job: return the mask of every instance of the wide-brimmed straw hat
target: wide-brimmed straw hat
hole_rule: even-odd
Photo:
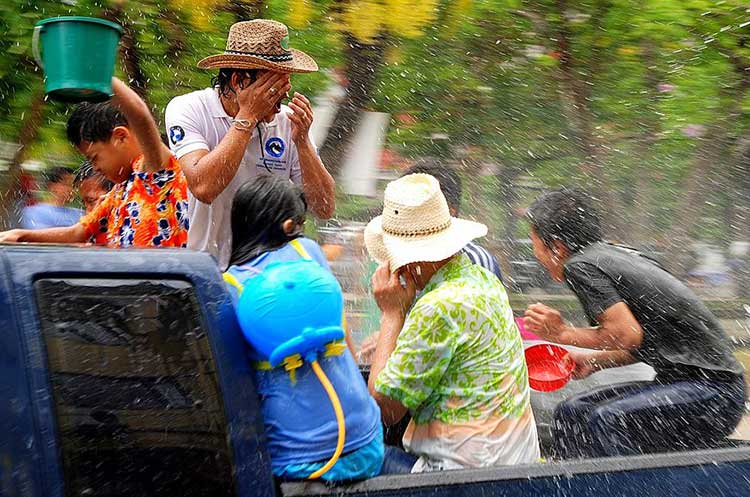
[[[299,50],[289,48],[289,35],[287,27],[278,21],[262,19],[234,23],[230,29],[224,53],[207,57],[198,62],[198,67],[203,69],[220,68],[253,69],[267,69],[279,72],[296,73],[314,72],[318,70],[317,63],[307,54]]]
[[[373,219],[365,228],[365,242],[370,256],[380,263],[389,262],[392,273],[406,264],[417,262],[434,262],[446,259],[461,251],[471,240],[487,234],[487,227],[483,224],[467,220],[451,217],[447,203],[438,182],[433,176],[426,174],[410,174],[390,183],[385,189],[383,214]]]

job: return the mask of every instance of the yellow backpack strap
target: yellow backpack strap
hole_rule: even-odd
[[[297,253],[304,259],[309,260],[314,260],[307,251],[299,240],[300,239],[293,239],[290,243]]]
[[[243,293],[244,287],[237,279],[237,278],[228,272],[224,272],[223,277],[224,281],[229,284],[236,288],[238,292],[238,297]]]

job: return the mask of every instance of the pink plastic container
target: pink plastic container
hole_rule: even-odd
[[[542,339],[533,333],[529,331],[527,331],[525,325],[523,317],[515,317],[515,321],[520,332],[521,336],[524,341],[530,341],[534,340],[538,341]]]

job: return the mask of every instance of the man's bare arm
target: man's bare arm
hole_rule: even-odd
[[[134,134],[139,144],[144,157],[143,166],[146,171],[158,171],[168,164],[171,152],[163,143],[155,121],[145,102],[131,89],[117,78],[112,78],[112,85],[114,96],[111,103],[119,108],[128,121],[128,127]]]

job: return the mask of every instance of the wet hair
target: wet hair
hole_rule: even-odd
[[[275,176],[260,176],[250,179],[239,188],[234,197],[231,212],[232,246],[230,265],[244,264],[268,251],[273,250],[302,235],[302,227],[306,217],[307,205],[302,190],[287,179]],[[300,227],[291,234],[285,233],[282,225],[287,219],[291,219]]]
[[[106,141],[111,138],[114,128],[118,126],[128,126],[128,122],[122,113],[108,102],[96,103],[95,104],[86,102],[77,106],[71,115],[68,120],[66,132],[68,139],[73,145],[78,146],[83,140],[93,142]]]
[[[112,189],[114,185],[113,181],[108,180],[104,175],[94,170],[92,164],[88,161],[84,161],[79,167],[76,173],[73,184],[78,189],[84,181],[92,178],[97,180],[99,184],[104,190],[108,191]]]
[[[48,186],[57,183],[61,183],[66,176],[72,175],[75,173],[70,169],[63,166],[59,166],[51,169],[44,174],[45,181]]]
[[[462,190],[462,182],[460,176],[453,168],[446,166],[434,159],[422,159],[408,169],[403,175],[419,173],[431,175],[437,179],[440,184],[441,190],[446,199],[448,206],[459,213]]]
[[[253,69],[220,68],[218,74],[211,79],[211,86],[219,88],[219,92],[223,97],[235,92],[231,87],[232,76],[236,73],[240,75],[242,80],[249,78],[251,83],[257,80],[258,74],[258,69]]]
[[[529,220],[534,231],[548,248],[554,248],[554,242],[559,241],[573,254],[594,243],[602,241],[602,235],[599,215],[592,203],[592,198],[578,190],[562,188],[542,193],[527,211],[526,215]]]
[[[68,119],[66,129],[66,135],[69,142],[76,146],[78,146],[81,142],[81,128],[83,124],[85,113],[85,109],[88,104],[81,104],[75,108]]]

